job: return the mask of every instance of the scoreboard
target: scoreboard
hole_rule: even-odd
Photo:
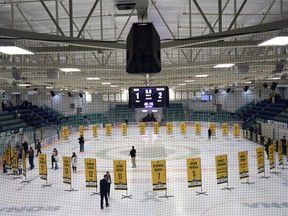
[[[130,87],[129,90],[129,107],[133,109],[136,108],[152,108],[169,107],[169,90],[167,86],[162,86],[158,87]]]

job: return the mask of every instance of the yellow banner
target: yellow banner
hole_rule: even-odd
[[[211,130],[211,135],[214,136],[216,135],[216,124],[214,122],[210,122],[209,126]]]
[[[240,179],[249,177],[249,173],[248,158],[248,151],[241,151],[243,152],[238,152],[238,159],[239,173]]]
[[[127,181],[126,164],[126,160],[115,160],[113,161],[114,173],[114,182],[115,190],[127,190]]]
[[[6,162],[6,169],[11,169],[11,154],[12,152],[11,145],[9,145],[5,148]]]
[[[259,174],[265,171],[265,167],[264,154],[264,147],[258,147],[257,149],[256,147],[256,152],[257,164],[258,174]]]
[[[96,159],[94,158],[86,158],[84,159],[85,169],[86,185],[86,187],[93,187],[97,188],[97,180],[96,163]]]
[[[84,136],[84,127],[85,126],[81,125],[79,127],[79,135],[82,136],[80,135]]]
[[[155,161],[151,161],[152,180],[153,187],[153,191],[167,190],[166,183],[166,161],[164,160],[153,160]]]
[[[23,176],[27,177],[26,176],[26,173],[27,169],[26,164],[26,155],[24,150],[22,150],[22,166],[23,170],[22,173],[23,171]]]
[[[240,128],[239,124],[233,124],[233,133],[234,137],[239,137],[240,135]]]
[[[112,125],[110,124],[105,124],[105,128],[106,136],[111,136],[112,134]]]
[[[187,134],[186,133],[186,122],[180,122],[180,133],[183,135]]]
[[[228,182],[228,170],[227,155],[225,154],[221,155],[219,155],[215,156],[216,168],[217,180],[217,184],[220,184]]]
[[[153,122],[153,126],[154,134],[159,134],[160,129],[159,126],[159,122]]]
[[[222,123],[222,135],[224,136],[228,135],[228,123]]]
[[[195,122],[195,129],[196,135],[201,135],[201,123],[199,122]]]
[[[62,137],[63,139],[67,139],[69,136],[69,130],[67,126],[63,126],[65,127],[62,127]]]
[[[283,153],[282,155],[283,148],[282,143],[280,140],[278,143],[278,165],[282,165],[283,163]]]
[[[14,169],[18,169],[18,162],[17,149],[12,149],[12,156],[11,167]]]
[[[93,125],[92,128],[92,135],[94,138],[98,136],[98,130],[97,125]]]
[[[166,131],[168,134],[172,134],[173,132],[173,126],[172,122],[167,122],[166,125]]]
[[[274,144],[272,144],[268,146],[269,160],[270,170],[275,168],[275,164],[274,153],[274,147],[275,149]]]
[[[63,163],[63,183],[70,184],[71,184],[71,161],[69,156],[64,156],[62,157]]]
[[[47,165],[46,154],[40,154],[38,155],[39,165],[39,174],[41,179],[46,180],[47,180]]]
[[[145,126],[145,122],[139,122],[139,127],[140,133],[141,135],[145,134],[146,130]]]
[[[188,187],[197,187],[202,185],[201,168],[201,158],[188,158],[190,159],[186,159],[187,170],[188,178]]]
[[[127,124],[126,123],[122,123],[121,126],[121,131],[123,136],[126,136],[127,134]]]

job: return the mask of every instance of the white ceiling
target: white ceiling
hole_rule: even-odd
[[[0,54],[0,81],[2,89],[14,83],[31,83],[31,87],[45,92],[45,86],[53,86],[53,91],[60,91],[60,88],[66,88],[70,91],[74,90],[96,92],[118,92],[131,86],[145,86],[148,82],[151,86],[166,85],[177,90],[185,90],[198,91],[202,89],[226,88],[230,86],[245,86],[247,81],[252,81],[252,85],[261,85],[265,82],[269,84],[276,80],[266,80],[272,77],[285,75],[287,66],[287,47],[258,47],[259,42],[269,39],[288,27],[288,0],[176,0],[95,0],[70,1],[73,15],[69,18],[69,0],[50,0],[46,1],[26,0],[0,0],[0,38],[15,38],[16,44],[29,49],[36,54],[29,56],[11,56]],[[131,75],[126,72],[126,38],[133,23],[143,21],[153,22],[161,39],[161,50],[162,72],[154,74]],[[118,10],[115,3],[136,3],[136,10]],[[234,67],[227,69],[214,69],[213,66],[218,63],[236,63]],[[59,68],[65,67],[80,68],[81,72],[70,73],[60,72]],[[55,71],[59,72],[59,79],[49,79],[46,71]],[[275,73],[275,66],[280,63],[286,65],[280,73]],[[88,81],[86,77],[99,77],[100,81]],[[20,74],[20,79],[15,79],[13,73],[16,69]],[[199,74],[209,74],[208,78],[194,78]],[[110,87],[110,85],[102,85],[101,82],[108,82],[119,87]],[[250,70],[241,72],[239,68],[248,66]],[[288,83],[284,78],[276,81],[283,84]],[[219,3],[222,4],[222,13],[218,13]],[[148,5],[147,14],[141,14],[146,9],[144,5]],[[77,37],[81,28],[83,33]],[[187,80],[195,80],[188,84]]]

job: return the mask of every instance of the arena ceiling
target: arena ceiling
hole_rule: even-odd
[[[0,43],[11,42],[34,53],[33,55],[7,55],[0,52],[0,78],[1,88],[12,86],[16,88],[36,88],[40,91],[47,91],[47,86],[57,92],[63,89],[70,91],[109,92],[119,92],[131,86],[149,86],[165,85],[177,90],[198,91],[203,89],[240,88],[246,85],[255,86],[274,82],[278,78],[277,83],[286,85],[287,59],[287,46],[257,46],[262,42],[284,33],[288,27],[288,0],[155,0],[58,0],[0,0]],[[161,38],[161,53],[162,69],[161,73],[132,75],[126,72],[126,39],[132,24],[137,22],[152,22]],[[216,64],[232,63],[236,65],[228,68],[213,68]],[[63,72],[59,68],[79,68],[80,72]],[[210,75],[204,78],[194,77],[197,75]],[[99,80],[90,80],[86,78],[99,78]]]

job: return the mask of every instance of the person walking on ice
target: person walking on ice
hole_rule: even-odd
[[[136,168],[136,150],[133,145],[129,155],[131,156],[132,166],[132,168]]]

